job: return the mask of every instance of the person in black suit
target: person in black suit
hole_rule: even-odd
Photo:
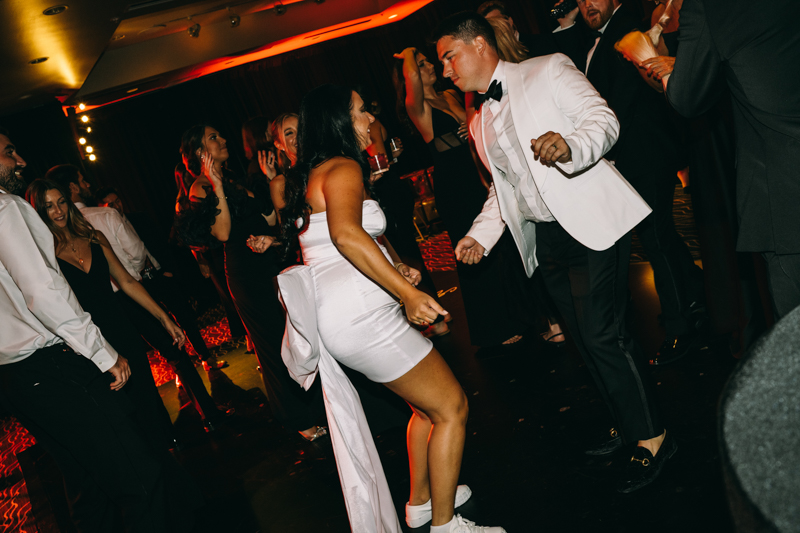
[[[663,77],[668,100],[678,112],[686,116],[696,116],[713,105],[726,82],[733,99],[737,149],[737,198],[740,227],[737,250],[741,252],[760,252],[767,262],[769,284],[776,320],[800,305],[800,76],[796,67],[800,62],[800,37],[793,14],[797,6],[793,0],[694,0],[683,5],[680,15],[679,47],[673,70],[668,61],[656,60],[650,70]]]
[[[681,168],[679,134],[664,98],[649,87],[632,64],[614,49],[614,44],[631,31],[639,29],[639,20],[616,0],[582,0],[578,7],[559,21],[560,27],[552,35],[561,52],[565,53],[586,76],[616,114],[621,125],[619,140],[606,156],[653,209],[653,213],[636,227],[637,234],[654,271],[655,284],[662,308],[662,319],[666,331],[665,340],[650,362],[655,365],[673,362],[698,347],[702,339],[697,329],[706,321],[702,272],[694,263],[686,245],[675,229],[672,211],[677,172]],[[585,24],[576,23],[579,11]]]

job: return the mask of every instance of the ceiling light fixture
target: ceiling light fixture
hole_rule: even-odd
[[[89,156],[89,160],[91,161],[95,161],[96,159],[96,155],[94,154],[90,154]]]
[[[235,14],[231,14],[230,16],[229,14],[229,21],[232,28],[237,27],[240,25],[241,19],[239,15]]]
[[[68,9],[68,5],[56,5],[58,6],[53,6],[46,9],[43,12],[44,15],[49,16],[57,15],[62,13]]]
[[[196,23],[188,28],[187,31],[188,35],[192,38],[198,38],[199,36],[200,31],[201,27],[199,23]],[[190,16],[187,20],[191,23],[192,19]]]
[[[126,93],[130,94],[135,92],[138,91],[138,88],[132,88],[128,90],[127,89]]]
[[[276,15],[280,16],[285,14],[286,12],[286,7],[282,3],[278,3],[278,4],[274,6],[274,8]]]
[[[388,18],[388,19],[392,19],[397,17],[399,15],[397,14],[392,14],[394,15],[390,15]]]
[[[92,129],[91,127],[87,127],[86,130],[89,133],[91,133]]]
[[[89,117],[87,115],[83,115],[81,118],[81,120],[84,124],[85,123],[89,122]]]
[[[45,62],[46,61],[50,58],[47,57],[42,57],[34,59],[30,61],[29,60],[29,64],[33,65]]]
[[[84,103],[80,103],[78,106],[79,110],[83,111],[84,109],[85,111],[85,105]]]
[[[87,153],[92,153],[94,150],[92,146],[87,146],[86,145],[85,150]]]
[[[84,137],[82,137],[79,139],[79,143],[82,145],[85,145],[87,141],[86,140]]]

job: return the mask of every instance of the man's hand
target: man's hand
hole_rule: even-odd
[[[117,361],[108,371],[116,380],[110,384],[111,390],[120,390],[127,382],[131,374],[131,371],[128,364],[127,359],[120,355],[118,355]]]
[[[577,7],[568,13],[567,13],[565,17],[557,19],[561,28],[567,28],[575,24],[577,17],[579,13],[579,8]],[[564,0],[559,0],[554,6],[554,7],[563,3]]]
[[[397,263],[395,266],[396,270],[412,285],[416,287],[420,283],[421,279],[421,274],[418,270],[411,267],[403,263]]]
[[[641,63],[640,68],[645,69],[648,76],[660,81],[674,70],[675,58],[668,56],[658,56],[646,60]]]
[[[473,238],[465,235],[458,243],[455,250],[456,259],[461,261],[466,264],[477,264],[482,258],[485,252],[485,248]]]
[[[571,151],[567,143],[559,133],[548,132],[536,139],[531,139],[531,147],[534,153],[534,158],[539,160],[545,164],[552,164],[556,162],[567,163],[571,161]]]

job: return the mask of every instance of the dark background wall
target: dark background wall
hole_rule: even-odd
[[[247,165],[241,144],[241,124],[248,119],[260,115],[271,118],[285,111],[297,111],[303,94],[322,83],[335,83],[362,87],[368,96],[381,102],[383,111],[379,117],[393,135],[402,137],[407,148],[403,157],[406,167],[422,168],[428,165],[427,153],[419,138],[411,136],[397,124],[394,111],[395,94],[391,81],[392,55],[409,45],[424,49],[432,59],[436,55],[427,41],[439,20],[454,12],[478,7],[480,1],[438,0],[400,22],[224,71],[167,89],[143,95],[93,110],[89,114],[93,131],[87,137],[99,156],[96,162],[84,162],[85,174],[95,187],[114,186],[119,190],[131,210],[147,213],[166,234],[171,224],[176,191],[172,169],[180,161],[178,151],[182,131],[197,123],[210,123],[226,138],[232,155],[228,168],[241,173]],[[55,100],[53,104],[15,115],[0,118],[0,122],[11,131],[13,140],[29,166],[25,173],[28,180],[40,177],[53,165],[66,162],[81,164],[69,121]],[[505,4],[522,33],[550,32],[557,24],[547,16],[554,0],[508,0]],[[655,5],[649,0],[627,0],[625,4],[643,16]]]

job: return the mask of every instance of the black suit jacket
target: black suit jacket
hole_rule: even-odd
[[[611,18],[595,50],[586,76],[618,117],[621,127],[620,135],[616,144],[605,157],[614,161],[621,173],[638,189],[640,181],[658,171],[663,176],[675,177],[679,166],[680,137],[670,110],[663,96],[652,88],[640,77],[637,68],[614,49],[614,44],[631,31],[640,29],[640,21],[622,6]],[[576,24],[569,29],[554,33],[553,37],[561,52],[569,56],[580,71],[586,72],[587,54],[596,38],[589,34],[584,24]]]
[[[686,116],[698,115],[713,105],[722,83],[727,83],[733,99],[737,141],[737,198],[740,227],[737,249],[741,251],[772,251],[782,254],[800,254],[800,72],[800,33],[796,26],[797,0],[686,0],[681,10],[679,44],[674,70],[668,82],[667,95],[674,108]]]

